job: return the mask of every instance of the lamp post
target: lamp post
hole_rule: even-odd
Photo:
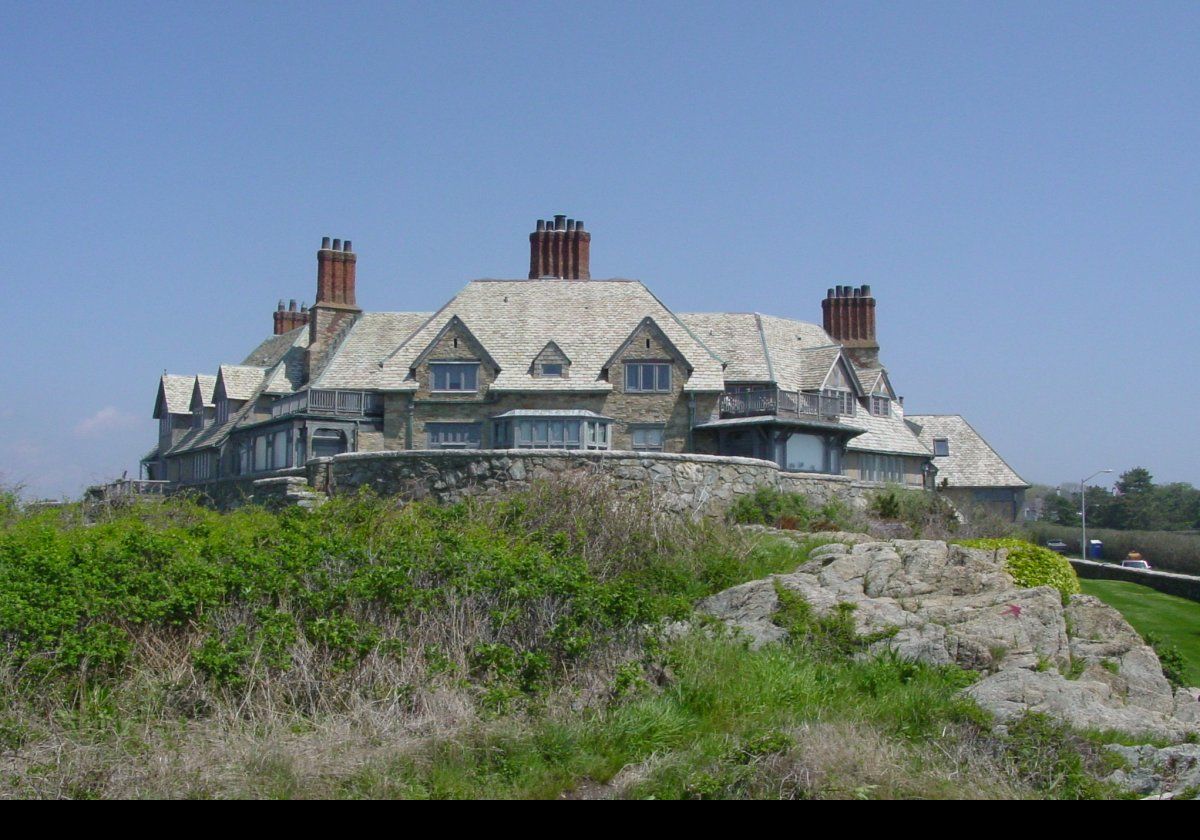
[[[1080,484],[1081,490],[1081,521],[1082,525],[1081,544],[1081,559],[1085,560],[1089,559],[1087,555],[1086,522],[1086,483],[1100,474],[1113,473],[1113,469],[1103,469],[1081,480]]]

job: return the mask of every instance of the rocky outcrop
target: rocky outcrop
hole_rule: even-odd
[[[1183,744],[1162,748],[1147,745],[1135,746],[1114,745],[1108,745],[1106,749],[1121,760],[1125,766],[1113,772],[1107,780],[1135,793],[1158,798],[1173,798],[1180,793],[1199,799],[1197,792],[1200,787],[1200,744]]]
[[[893,651],[902,657],[934,664],[956,664],[984,675],[967,693],[1002,722],[1029,711],[1047,713],[1082,728],[1113,729],[1181,740],[1189,732],[1200,733],[1200,712],[1174,697],[1155,655],[1118,612],[1092,597],[1076,595],[1065,608],[1059,591],[1050,587],[1019,589],[1004,569],[1005,552],[970,549],[935,541],[842,541],[813,550],[809,562],[791,574],[774,576],[729,589],[700,603],[698,612],[721,620],[745,634],[753,647],[785,639],[787,633],[773,621],[780,604],[776,585],[798,594],[821,616],[842,603],[852,604],[857,632],[878,638],[870,652]],[[1176,716],[1176,708],[1195,712],[1196,717]]]

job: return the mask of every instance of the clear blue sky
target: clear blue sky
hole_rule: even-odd
[[[963,413],[1029,481],[1059,483],[1105,467],[1147,466],[1158,479],[1200,483],[1196,327],[1200,306],[1200,6],[1195,3],[854,3],[59,4],[0,2],[0,225],[5,245],[0,345],[0,474],[53,497],[135,466],[157,435],[151,415],[158,374],[208,372],[240,358],[268,332],[279,297],[313,298],[316,249],[322,234],[352,239],[359,254],[358,299],[368,310],[434,309],[472,277],[524,277],[533,220],[560,211],[585,220],[593,235],[593,276],[639,277],[676,310],[758,311],[820,322],[819,300],[830,285],[871,283],[877,296],[882,353],[909,412]]]

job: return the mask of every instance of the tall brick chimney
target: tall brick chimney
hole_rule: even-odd
[[[356,255],[352,250],[351,242],[324,237],[317,255],[317,298],[308,313],[309,345],[306,354],[306,380],[311,380],[319,374],[330,352],[343,332],[353,323],[361,311],[356,305]]]
[[[356,255],[351,249],[351,242],[347,239],[343,245],[341,239],[332,239],[332,245],[329,237],[324,237],[318,255],[317,304],[330,303],[352,307],[356,307]]]
[[[590,233],[584,229],[583,222],[568,218],[564,215],[556,215],[553,220],[537,220],[535,231],[530,234],[530,262],[529,279],[555,278],[560,279],[590,279]]]
[[[828,290],[827,296],[822,302],[824,330],[836,341],[843,345],[854,362],[863,367],[878,367],[879,347],[876,336],[876,303],[868,284],[860,287],[838,286]]]
[[[297,303],[295,299],[291,299],[286,310],[282,299],[278,302],[277,310],[273,313],[274,327],[274,334],[279,335],[289,332],[301,326],[308,324],[309,316],[307,305],[297,308]]]

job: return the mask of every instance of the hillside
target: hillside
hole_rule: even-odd
[[[1079,730],[1040,714],[1017,715],[1001,728],[965,691],[986,675],[954,661],[922,664],[886,653],[837,611],[791,609],[774,621],[782,631],[776,643],[755,647],[721,622],[694,618],[694,605],[739,586],[797,570],[822,543],[650,515],[644,499],[617,495],[601,484],[544,485],[504,501],[445,507],[362,498],[276,514],[254,508],[221,515],[182,503],[145,507],[84,526],[71,510],[8,516],[0,535],[0,794],[17,797],[225,797],[1090,798],[1129,795],[1106,779],[1123,761],[1102,746],[1119,736]]]

